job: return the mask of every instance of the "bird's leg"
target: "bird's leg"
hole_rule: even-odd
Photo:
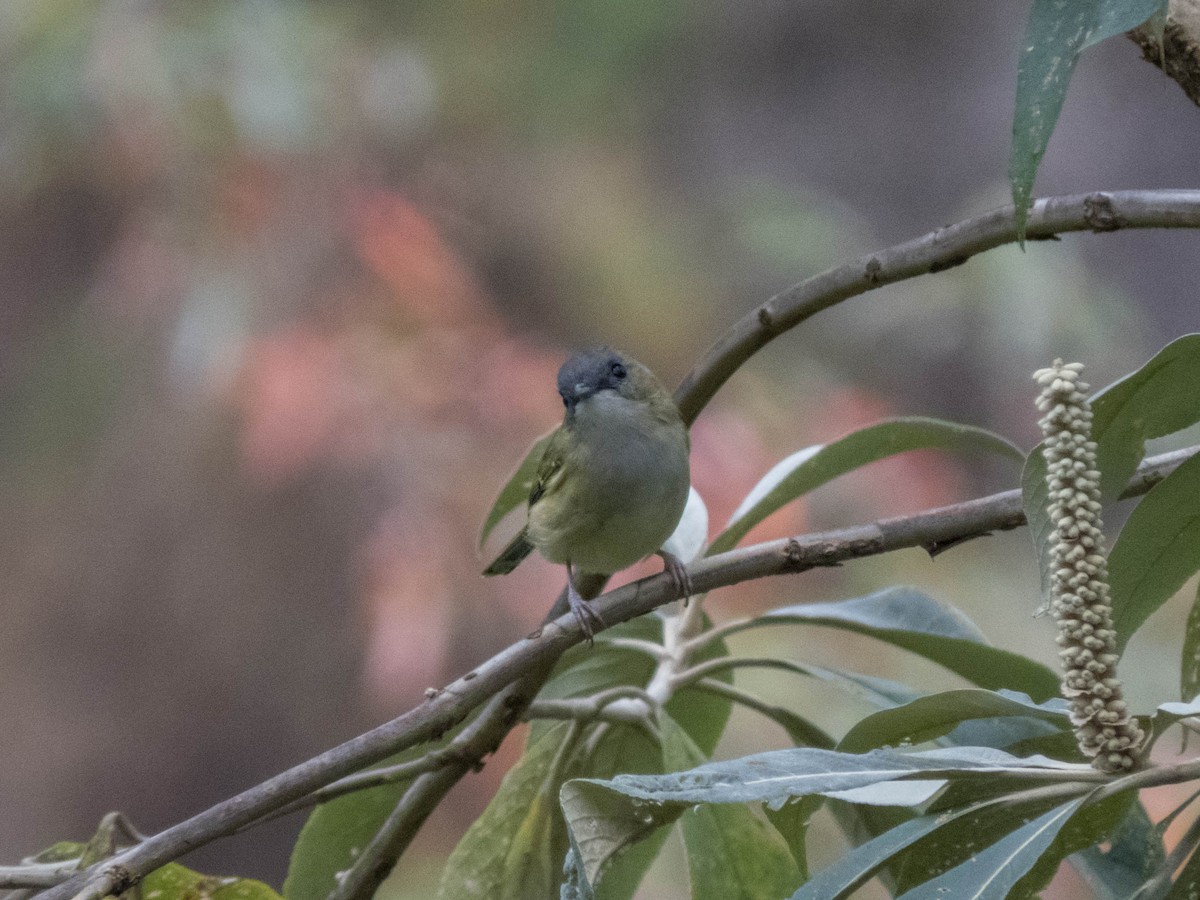
[[[574,581],[574,574],[568,562],[567,566],[568,576],[568,593],[567,598],[570,609],[584,634],[588,645],[592,646],[594,642],[594,633],[607,627],[603,619],[580,594],[576,588]]]
[[[664,571],[670,578],[676,590],[680,593],[684,606],[688,604],[689,599],[694,593],[691,577],[687,570],[685,563],[678,557],[666,550],[660,550],[656,553],[664,560]]]

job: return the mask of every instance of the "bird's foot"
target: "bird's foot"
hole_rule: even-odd
[[[578,592],[569,580],[567,599],[570,609],[581,629],[589,646],[594,645],[594,633],[607,627],[601,616]]]
[[[664,572],[669,576],[685,607],[690,598],[695,593],[691,577],[684,562],[678,557],[668,551],[661,550],[657,553],[664,560]]]

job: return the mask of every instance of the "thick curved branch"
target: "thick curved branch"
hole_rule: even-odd
[[[583,639],[573,615],[565,614],[501,652],[400,717],[301,764],[156,835],[86,872],[40,894],[43,900],[96,900],[108,893],[120,893],[158,867],[262,817],[332,781],[442,733],[490,697],[496,703],[503,688],[526,673],[552,663],[567,648]],[[761,577],[795,573],[906,548],[936,546],[1018,527],[1025,521],[1018,489],[908,516],[819,534],[802,535],[737,549],[697,561],[690,569],[694,589],[698,594]],[[662,573],[616,589],[592,601],[607,623],[616,625],[678,598],[671,579]],[[1145,461],[1126,491],[1126,496],[1145,492],[1200,448],[1189,448]],[[417,781],[437,782],[440,790],[462,774],[457,765],[450,771],[426,774]]]
[[[738,321],[713,345],[676,391],[675,398],[685,421],[691,423],[729,377],[760,348],[813,315],[844,300],[894,282],[951,268],[986,250],[1017,241],[1014,208],[1010,205],[932,232],[914,240],[866,256],[806,279],[763,303]],[[1088,230],[1102,232],[1131,228],[1200,228],[1200,191],[1194,190],[1101,192],[1036,200],[1029,214],[1026,240],[1048,239],[1059,233]]]

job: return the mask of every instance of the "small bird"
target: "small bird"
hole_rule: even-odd
[[[685,598],[691,593],[689,577],[681,560],[661,548],[677,526],[687,502],[690,486],[688,432],[674,403],[655,375],[643,364],[605,346],[575,353],[564,362],[557,376],[557,387],[565,408],[564,421],[546,445],[528,501],[528,523],[482,574],[489,576],[509,573],[535,548],[549,561],[567,565],[569,606],[590,644],[597,629],[606,626],[599,614],[585,601],[597,595],[606,577],[656,552],[663,558],[665,569]]]

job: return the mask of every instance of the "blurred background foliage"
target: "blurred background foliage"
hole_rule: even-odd
[[[0,534],[4,627],[0,629],[0,858],[9,862],[61,838],[88,836],[104,811],[119,807],[146,831],[167,825],[410,706],[430,687],[528,631],[560,584],[557,568],[532,562],[510,578],[483,583],[473,536],[495,490],[530,442],[559,418],[552,377],[568,347],[607,341],[633,352],[674,385],[727,324],[773,293],[826,267],[1002,203],[1022,10],[1004,4],[641,0],[359,2],[6,0],[0,7]],[[1028,448],[1036,439],[1030,372],[1057,354],[1086,361],[1098,387],[1138,365],[1169,337],[1196,328],[1195,236],[1140,232],[996,251],[957,269],[857,298],[770,346],[730,382],[694,428],[693,475],[718,527],[761,474],[781,455],[891,414],[941,415],[999,430]],[[1084,56],[1038,182],[1040,193],[1194,184],[1200,152],[1200,119],[1175,87],[1117,40]],[[1049,624],[1030,619],[1039,587],[1025,535],[979,541],[932,561],[915,552],[726,592],[711,601],[718,616],[912,582],[967,610],[998,643],[1054,660]],[[869,468],[764,522],[753,538],[890,516],[1016,484],[1017,472],[919,453]],[[460,786],[393,880],[392,897],[416,896],[488,797],[520,742],[511,739],[484,772]],[[190,864],[279,881],[298,822],[291,819],[206,850]],[[947,675],[838,636],[787,648],[788,654],[937,687]],[[756,688],[785,702],[826,708],[836,730],[866,711],[830,707],[817,690],[773,677]],[[768,726],[738,716],[725,742],[730,753],[778,745]],[[1134,701],[1170,694],[1175,671],[1129,665]],[[1133,643],[1148,661],[1182,613],[1173,608]],[[671,897],[668,870],[646,896]],[[795,640],[770,630],[753,641]]]

